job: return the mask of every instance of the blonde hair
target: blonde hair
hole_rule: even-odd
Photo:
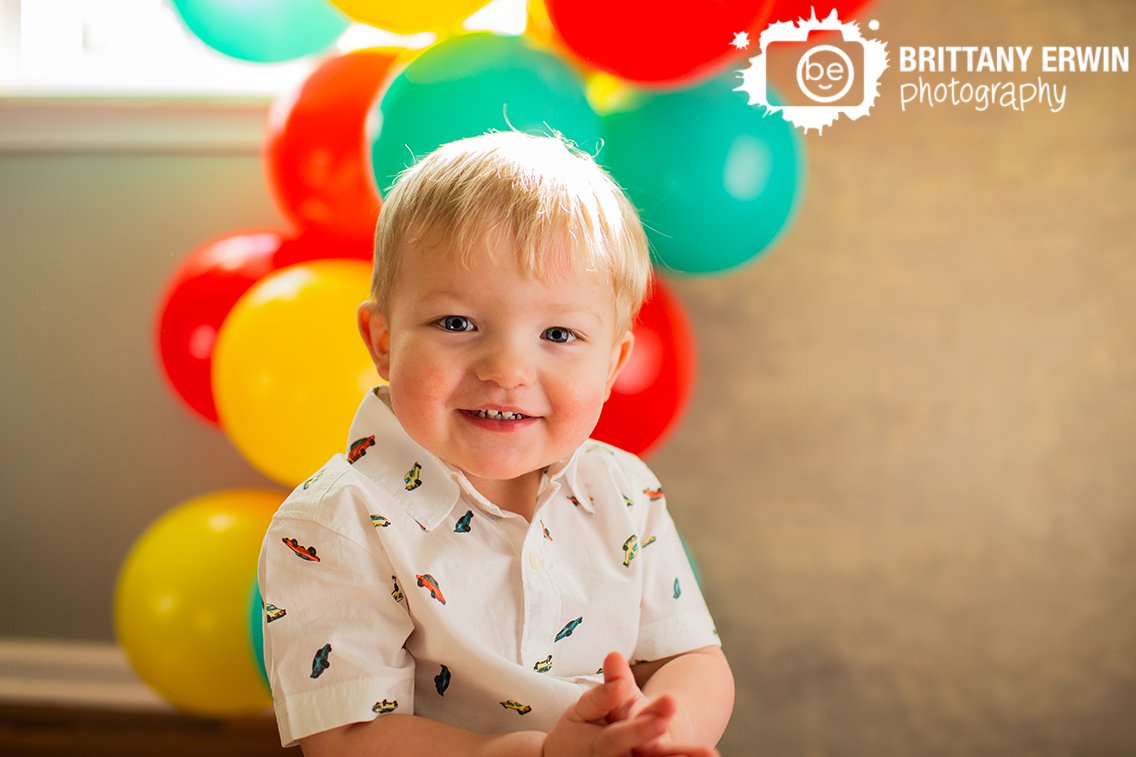
[[[617,337],[632,325],[645,296],[651,273],[647,239],[635,208],[615,181],[587,154],[559,136],[548,137],[503,130],[444,144],[401,173],[381,208],[376,234],[372,297],[376,305],[385,311],[404,256],[425,238],[441,238],[466,266],[472,254],[486,250],[486,241],[502,234],[515,250],[520,268],[528,275],[544,278],[556,264],[582,263],[586,271],[609,271],[615,293]]]

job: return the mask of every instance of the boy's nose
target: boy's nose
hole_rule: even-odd
[[[476,375],[482,381],[492,382],[503,388],[509,389],[527,384],[531,381],[533,369],[531,361],[523,348],[506,340],[499,340],[492,344],[487,344],[476,366]]]

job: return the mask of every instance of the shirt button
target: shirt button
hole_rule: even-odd
[[[531,568],[535,571],[540,571],[542,568],[542,561],[538,553],[534,551],[530,551],[528,554],[528,561]]]

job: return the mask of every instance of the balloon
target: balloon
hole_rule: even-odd
[[[274,268],[279,269],[299,263],[331,259],[346,259],[359,261],[371,264],[373,257],[373,236],[361,237],[338,235],[331,235],[326,231],[318,229],[306,229],[294,238],[286,239],[274,257]]]
[[[867,4],[867,0],[775,0],[772,11],[769,16],[769,21],[796,21],[800,19],[809,19],[814,11],[817,20],[823,20],[835,9],[841,21],[847,22]]]
[[[264,624],[266,609],[258,585],[258,581],[254,578],[249,605],[249,622],[248,626],[252,655],[265,690],[271,694],[264,654]]]
[[[333,5],[354,20],[389,31],[404,34],[426,31],[437,31],[457,26],[481,7],[487,4],[488,0],[430,0],[426,2],[399,2],[395,0],[327,0]]]
[[[635,345],[626,365],[617,379],[592,436],[640,456],[646,456],[666,438],[685,408],[693,389],[697,360],[693,333],[680,301],[657,274],[633,329]]]
[[[380,206],[379,197],[372,184],[364,130],[366,116],[385,79],[401,51],[393,49],[363,49],[328,58],[290,95],[276,100],[269,112],[265,156],[270,182],[281,209],[302,228],[316,228],[329,235],[372,239]]]
[[[168,282],[159,302],[156,333],[157,350],[162,368],[170,387],[189,410],[210,423],[217,424],[218,418],[211,381],[212,364],[216,335],[229,311],[244,292],[270,272],[283,266],[325,257],[345,257],[371,261],[372,247],[370,240],[329,239],[313,232],[292,237],[276,231],[252,229],[220,237],[198,247],[187,256]]]
[[[189,30],[211,48],[234,58],[262,63],[287,61],[323,51],[330,46],[349,25],[349,20],[322,0],[173,0],[174,7]]]
[[[249,581],[255,574],[260,547],[271,517],[285,497],[281,492],[254,490],[225,490],[194,498],[175,507],[149,526],[131,547],[117,578],[114,609],[117,638],[136,674],[175,708],[205,716],[234,716],[260,711],[270,703],[248,650],[247,617]]]
[[[766,117],[765,110],[748,105],[745,95],[734,91],[737,80],[721,76],[693,88],[663,93],[632,91],[612,100],[612,110],[603,116],[605,147],[598,157],[628,193],[641,214],[658,264],[663,268],[690,273],[717,273],[743,264],[769,248],[797,209],[803,186],[803,158],[801,140],[791,124],[782,118]]]
[[[582,78],[554,54],[540,49],[528,39],[479,32],[452,37],[423,52],[393,79],[371,115],[371,161],[376,184],[384,195],[402,169],[442,144],[495,129],[549,134],[552,129],[575,141],[581,149],[594,153],[599,139],[599,119],[586,100]]]
[[[322,260],[294,265],[272,273],[248,290],[232,309],[219,332],[213,366],[213,386],[221,425],[236,447],[252,465],[273,480],[294,487],[345,446],[350,423],[364,393],[380,381],[356,326],[356,309],[370,294],[370,266],[357,260]]]
[[[212,240],[190,253],[173,275],[161,298],[157,321],[157,344],[162,367],[171,386],[188,408],[206,420],[216,424],[217,416],[210,380],[213,349],[217,331],[231,307],[250,286],[274,268],[274,257],[285,239],[280,233],[267,230],[249,230]]]
[[[582,76],[586,78],[598,70],[576,54],[561,38],[551,21],[545,0],[528,0],[526,7],[526,21],[524,35],[538,46],[551,52],[569,64]]]
[[[653,86],[672,86],[689,85],[705,79],[739,58],[741,53],[732,43],[737,33],[745,31],[753,38],[765,28],[773,0],[716,0],[712,2],[661,3],[654,0],[625,0],[621,2],[606,0],[545,0],[549,19],[563,43],[588,64],[627,80]]]

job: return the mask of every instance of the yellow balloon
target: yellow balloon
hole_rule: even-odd
[[[585,95],[591,105],[596,112],[603,115],[627,106],[636,97],[640,96],[638,91],[622,79],[602,71],[598,71],[585,78]]]
[[[370,288],[370,266],[361,260],[336,259],[297,264],[272,273],[254,285],[235,304],[221,326],[214,349],[212,383],[220,424],[237,448],[255,468],[276,481],[292,488],[310,476],[332,455],[345,449],[352,419],[365,392],[381,382],[356,326],[356,307],[367,298]]]
[[[562,46],[559,40],[559,36],[553,25],[544,0],[529,0],[526,5],[526,25],[524,34],[539,44],[547,48],[552,48]]]
[[[284,499],[284,493],[264,490],[230,490],[203,495],[178,505],[154,522],[134,543],[120,571],[116,587],[114,613],[117,638],[136,674],[174,707],[190,713],[216,717],[245,715],[266,709],[271,703],[250,650],[249,597],[261,543],[273,513]]]
[[[328,0],[332,4],[353,20],[399,34],[446,30],[456,26],[487,4],[489,0],[431,0],[424,2],[389,0]]]

